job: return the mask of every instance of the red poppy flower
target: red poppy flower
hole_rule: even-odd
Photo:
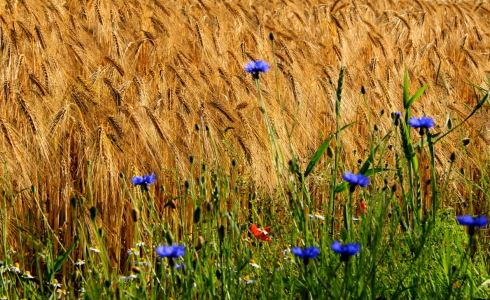
[[[271,237],[267,235],[270,231],[270,227],[266,227],[262,229],[257,227],[255,224],[252,224],[250,228],[250,229],[255,236],[259,239],[265,241],[271,241]]]
[[[364,214],[367,210],[367,206],[364,200],[360,200],[358,208],[358,214]]]

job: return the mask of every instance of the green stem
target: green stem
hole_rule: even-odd
[[[435,224],[437,212],[439,201],[438,196],[438,192],[436,182],[435,158],[434,147],[433,149],[434,144],[432,140],[432,134],[428,132],[427,134],[429,153],[430,157],[431,171],[431,177],[432,199],[432,220],[433,224]]]
[[[339,132],[340,128],[340,120],[341,98],[343,87],[344,73],[345,69],[341,68],[340,72],[337,86],[336,101],[335,111],[336,115],[336,128],[335,143],[334,166],[332,172],[332,183],[330,191],[330,195],[331,209],[330,208],[331,227],[330,232],[333,239],[335,224],[335,188],[337,184],[337,173],[340,157],[340,152],[342,148]]]

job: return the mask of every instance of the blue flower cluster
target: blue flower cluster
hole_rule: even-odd
[[[174,244],[170,246],[162,245],[161,245],[156,248],[156,254],[160,257],[167,257],[172,259],[184,256],[185,252],[185,246],[180,244]]]
[[[341,255],[341,261],[347,261],[350,257],[355,255],[359,253],[361,245],[356,243],[351,243],[343,245],[338,241],[334,241],[332,245],[331,244],[331,249],[336,253]],[[310,259],[314,259],[318,257],[320,251],[318,247],[308,247],[304,248],[298,247],[293,247],[291,251],[295,256],[304,260],[306,265]]]
[[[132,181],[135,186],[140,185],[146,187],[151,184],[153,184],[156,180],[156,176],[153,172],[151,175],[137,176],[133,177],[132,180]]]

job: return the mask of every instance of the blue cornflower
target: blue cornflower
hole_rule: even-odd
[[[293,247],[291,251],[298,257],[301,258],[305,259],[306,258],[312,258],[312,259],[316,258],[319,254],[319,252],[320,252],[318,247],[307,247],[303,249],[300,247]]]
[[[415,128],[428,129],[434,127],[434,120],[433,118],[429,118],[425,116],[420,117],[422,118],[411,117],[408,123],[411,127]]]
[[[170,246],[162,245],[161,245],[156,248],[156,254],[160,257],[166,257],[174,259],[175,258],[184,256],[185,252],[185,246],[180,244],[174,244]]]
[[[303,261],[305,265],[309,263],[309,259],[314,259],[318,256],[320,251],[318,247],[307,247],[303,249],[300,247],[293,247],[291,250],[296,257],[303,259]]]
[[[259,73],[262,73],[267,72],[270,68],[269,64],[267,62],[260,60],[256,60],[258,61],[252,61],[248,62],[245,66],[245,71],[252,74],[255,79],[258,79],[259,77]]]
[[[473,217],[469,215],[466,215],[462,216],[457,216],[457,222],[461,225],[467,226],[469,235],[471,236],[475,234],[475,229],[478,228],[482,228],[486,227],[488,223],[488,219],[485,215],[476,217]]]
[[[353,191],[357,185],[362,186],[360,187],[365,187],[369,184],[370,180],[370,178],[365,176],[362,174],[354,174],[350,171],[346,171],[342,176],[343,179],[350,184],[351,188],[351,192],[353,192]]]
[[[132,180],[132,181],[135,186],[140,185],[146,187],[150,184],[153,184],[156,180],[156,176],[153,172],[151,175],[137,176],[133,177]]]
[[[346,261],[350,258],[348,257],[358,254],[361,247],[361,245],[356,243],[351,243],[343,245],[338,241],[334,241],[332,245],[331,244],[331,249],[336,253],[341,255],[341,260]]]
[[[460,225],[469,226],[473,226],[477,228],[483,228],[487,226],[488,222],[488,220],[486,216],[473,217],[469,215],[466,215],[462,216],[457,216],[457,220]]]
[[[401,118],[402,114],[401,112],[395,112],[393,113],[396,118]]]

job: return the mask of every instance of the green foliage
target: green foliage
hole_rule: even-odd
[[[71,245],[66,251],[61,251],[58,255],[56,259],[51,263],[46,265],[46,270],[43,275],[44,279],[48,282],[52,282],[54,278],[55,273],[60,271],[63,264],[73,250],[77,246],[78,242],[78,239],[75,239],[76,242]]]

